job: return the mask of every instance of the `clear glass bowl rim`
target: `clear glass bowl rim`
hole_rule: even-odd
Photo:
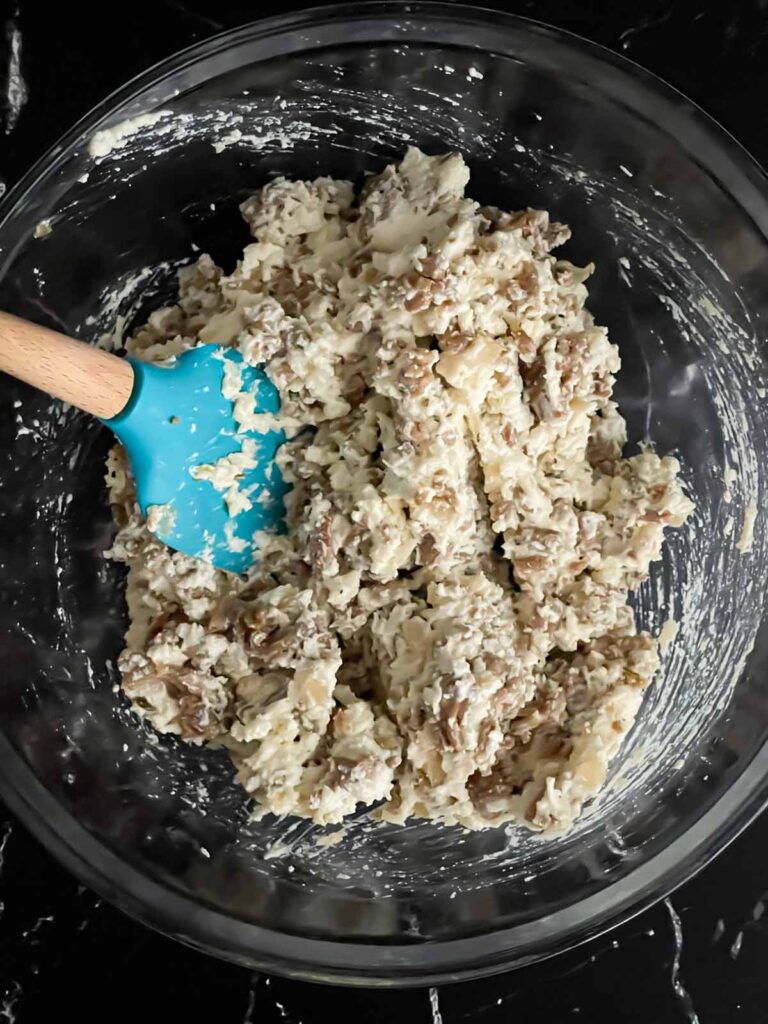
[[[45,789],[4,735],[0,734],[0,796],[28,828],[69,871],[109,901],[144,924],[206,952],[243,965],[309,981],[357,985],[419,986],[465,980],[519,967],[570,948],[638,914],[690,878],[737,837],[768,803],[768,739],[726,793],[689,829],[658,854],[606,889],[538,921],[482,935],[436,943],[390,945],[320,940],[275,932],[219,913],[143,875],[91,836]],[[431,33],[418,36],[420,42],[466,46],[472,29],[494,30],[494,52],[505,53],[505,47],[522,37],[535,44],[538,52],[570,57],[631,110],[669,132],[735,198],[768,243],[768,177],[756,161],[722,126],[676,89],[628,59],[569,32],[505,12],[450,3],[380,0],[307,9],[254,22],[222,33],[187,48],[149,68],[100,102],[49,149],[5,196],[0,222],[0,242],[6,233],[17,240],[2,253],[0,276],[5,274],[18,246],[17,221],[27,219],[42,186],[57,192],[57,174],[96,131],[138,112],[136,101],[143,97],[142,111],[161,102],[162,84],[185,69],[221,58],[234,46],[336,24],[343,27],[344,42],[408,41],[407,25],[425,24]]]

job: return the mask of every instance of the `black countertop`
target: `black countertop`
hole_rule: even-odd
[[[252,973],[193,952],[132,922],[78,884],[0,806],[0,1022],[47,1022],[72,1013],[81,1023],[167,1020],[311,1024],[360,1016],[368,1021],[445,1024],[537,1019],[553,1024],[578,1020],[651,1024],[738,1022],[761,1024],[768,1018],[768,818],[760,818],[711,865],[671,897],[614,932],[546,963],[500,977],[446,988],[397,992],[331,989]],[[72,123],[126,79],[190,43],[258,17],[303,6],[286,0],[279,5],[254,5],[237,0],[216,4],[206,0],[139,0],[117,7],[0,1],[0,195]],[[765,165],[768,161],[768,0],[636,0],[511,0],[495,5],[566,28],[625,54],[675,85],[711,113]]]

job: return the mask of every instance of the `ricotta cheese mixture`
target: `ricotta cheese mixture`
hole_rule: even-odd
[[[262,365],[282,397],[278,423],[289,434],[278,461],[287,483],[287,533],[258,537],[262,555],[245,578],[234,576],[163,546],[140,517],[125,456],[118,446],[109,455],[108,484],[118,530],[109,557],[127,564],[129,627],[120,664],[124,688],[138,713],[158,729],[193,743],[223,743],[231,753],[239,781],[263,811],[337,824],[363,804],[384,821],[402,823],[412,816],[478,829],[513,821],[541,831],[567,829],[601,785],[658,666],[657,641],[637,631],[627,600],[661,552],[664,526],[680,526],[693,508],[678,484],[678,463],[647,448],[624,459],[625,424],[611,398],[619,353],[585,308],[591,265],[582,269],[549,254],[570,232],[542,211],[505,212],[464,198],[469,171],[459,155],[428,156],[413,148],[356,192],[348,181],[275,179],[240,207],[254,240],[230,275],[205,256],[180,273],[178,303],[158,311],[126,342],[130,354],[155,361],[209,341],[237,347],[246,363]],[[228,378],[238,423],[259,430],[276,425]],[[238,474],[221,473],[216,485],[230,493]]]

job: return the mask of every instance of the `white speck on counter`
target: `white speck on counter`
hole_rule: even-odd
[[[92,137],[88,145],[88,151],[90,155],[97,158],[106,156],[114,150],[124,148],[130,136],[144,128],[153,126],[164,117],[169,116],[173,113],[167,109],[150,114],[144,114],[129,118],[109,128],[98,131]]]
[[[429,990],[429,1000],[432,1017],[432,1024],[443,1024],[442,1014],[441,1013],[439,1003],[439,993],[436,987],[431,987]]]
[[[13,829],[10,821],[4,825],[3,833],[0,837],[0,869],[1,871],[4,865],[5,851]]]
[[[631,265],[629,259],[625,256],[621,256],[618,260],[619,264],[625,269],[627,270],[631,269]]]
[[[51,234],[53,230],[50,219],[44,219],[37,224],[32,235],[36,239],[43,238]]]
[[[632,171],[630,171],[627,167],[623,165],[619,165],[619,169],[628,177],[631,178],[634,176]]]
[[[290,1024],[293,1024],[293,1018],[288,1012],[284,1004],[273,996],[274,1004],[280,1015],[280,1018]],[[266,988],[270,988],[273,980],[268,976],[264,978],[264,984]],[[301,1024],[301,1021],[296,1020],[295,1024]]]
[[[752,550],[754,539],[754,530],[757,514],[757,506],[754,500],[747,505],[744,515],[742,531],[737,546],[738,551],[742,554],[746,554]]]
[[[468,71],[468,79],[482,80],[485,76],[478,69],[471,65]]]
[[[673,957],[670,975],[673,991],[681,1007],[686,1014],[689,1024],[699,1024],[699,1018],[695,1011],[691,997],[681,979],[681,960],[683,949],[683,936],[681,920],[670,899],[666,898],[663,902],[669,914],[673,935]]]
[[[8,988],[2,997],[3,1001],[0,1005],[0,1018],[10,1024],[15,1024],[16,1018],[15,1007],[22,993],[21,985],[15,980],[10,983]]]
[[[28,98],[28,90],[21,71],[22,37],[21,31],[12,20],[8,25],[10,32],[10,53],[7,68],[6,102],[7,110],[7,115],[4,134],[9,135],[15,128],[22,110]]]
[[[35,935],[43,925],[53,923],[55,919],[52,915],[43,915],[36,920],[30,927],[22,931],[21,936],[24,941]]]
[[[260,977],[257,973],[252,974],[248,990],[247,1004],[245,1014],[241,1024],[253,1024],[253,1013],[255,1005],[255,998],[256,994],[255,989]]]

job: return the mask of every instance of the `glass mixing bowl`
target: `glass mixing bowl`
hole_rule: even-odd
[[[354,4],[267,20],[197,45],[136,79],[81,122],[26,176],[6,202],[0,232],[0,307],[94,340],[120,316],[130,325],[173,294],[175,269],[202,249],[230,267],[247,238],[236,204],[273,175],[359,177],[398,157],[410,142],[432,152],[461,149],[471,167],[470,195],[500,207],[543,206],[574,229],[565,253],[577,263],[595,260],[590,307],[619,345],[624,365],[617,394],[633,440],[678,453],[697,514],[667,541],[664,559],[634,599],[640,622],[656,630],[671,617],[680,627],[603,794],[568,836],[544,839],[510,828],[475,833],[417,823],[399,829],[356,820],[336,846],[317,845],[318,828],[270,818],[254,824],[224,751],[194,749],[145,729],[131,714],[117,686],[115,663],[124,626],[123,576],[101,553],[111,537],[101,465],[111,438],[95,423],[5,378],[0,413],[0,632],[4,670],[0,696],[2,795],[39,838],[84,881],[142,921],[211,953],[283,974],[353,983],[425,984],[501,971],[559,951],[629,917],[680,883],[724,846],[762,806],[768,791],[768,633],[763,615],[768,553],[764,533],[767,452],[768,192],[762,172],[729,136],[684,98],[630,62],[565,34],[503,14],[437,4]],[[96,159],[87,149],[94,132],[149,112],[165,114],[111,135],[112,150]]]

